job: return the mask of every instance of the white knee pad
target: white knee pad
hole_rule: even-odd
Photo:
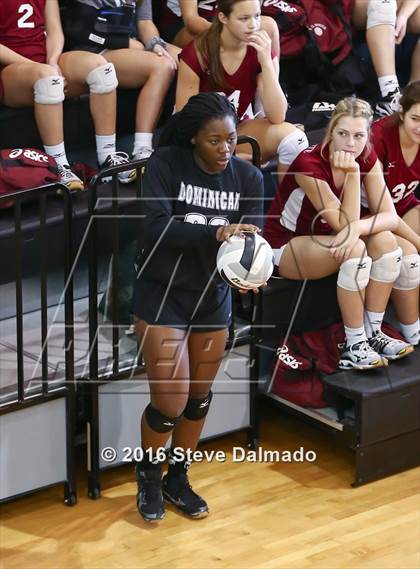
[[[395,26],[396,21],[397,7],[396,0],[369,0],[367,11],[367,22],[366,29],[368,29],[380,25],[386,25]]]
[[[280,143],[277,149],[278,159],[281,164],[290,165],[299,154],[309,146],[308,140],[305,133],[296,127],[295,130],[285,137]]]
[[[86,77],[86,83],[88,84],[90,92],[94,94],[104,94],[109,93],[116,89],[118,85],[118,81],[113,63],[108,63],[95,68],[90,71]]]
[[[65,97],[64,92],[64,80],[62,76],[56,75],[52,75],[50,76],[41,78],[36,81],[33,88],[34,90],[34,99],[36,103],[43,104],[55,104],[63,102]]]
[[[339,287],[352,292],[360,291],[365,289],[369,282],[372,260],[370,257],[366,256],[361,259],[357,258],[350,258],[341,265],[338,275],[337,284]]]
[[[412,255],[403,256],[401,262],[401,269],[400,274],[394,284],[394,288],[400,290],[411,290],[417,288],[420,283],[420,258],[419,254],[410,254]]]
[[[393,283],[398,278],[401,269],[402,251],[400,247],[391,252],[383,254],[380,258],[372,262],[372,265],[370,274],[370,278],[376,281],[384,283]]]

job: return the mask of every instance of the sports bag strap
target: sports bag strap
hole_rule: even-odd
[[[275,16],[275,20],[277,21],[279,26],[281,27],[282,33],[286,33],[291,29],[292,25],[292,24],[289,18],[283,12],[279,10],[276,14]]]
[[[340,20],[341,21],[351,43],[352,43],[353,34],[352,29],[350,23],[344,14],[343,8],[340,0],[333,2],[331,6],[332,11]]]

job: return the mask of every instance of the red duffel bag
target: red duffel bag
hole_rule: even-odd
[[[21,190],[38,187],[59,181],[59,176],[57,164],[54,158],[37,149],[26,148],[22,149],[5,149],[0,151],[0,196]],[[14,204],[12,200],[0,202],[0,208],[9,207]]]

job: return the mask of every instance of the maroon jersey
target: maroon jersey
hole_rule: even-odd
[[[398,215],[402,216],[408,211],[420,203],[420,201],[415,197],[414,193],[420,182],[420,148],[418,151],[414,161],[410,166],[407,165],[401,150],[399,130],[399,125],[395,123],[392,117],[386,117],[375,122],[372,129],[372,139],[377,155],[383,166],[385,180],[392,197]]]
[[[290,166],[288,173],[279,187],[269,210],[264,230],[264,236],[273,248],[279,248],[295,236],[304,235],[329,235],[333,230],[317,211],[296,180],[294,173],[298,173],[327,182],[335,196],[340,199],[341,189],[335,186],[329,160],[324,158],[321,154],[321,145],[317,145],[302,152]],[[357,160],[361,174],[361,182],[377,161],[376,151],[372,150],[366,157],[359,156]],[[328,157],[330,153],[327,146],[322,154]]]
[[[224,71],[224,78],[226,86],[224,93],[234,105],[240,121],[253,118],[252,104],[256,94],[257,86],[257,77],[261,72],[261,68],[257,58],[257,51],[252,47],[248,45],[245,57],[240,66],[234,74],[230,75]],[[183,61],[199,76],[200,80],[199,92],[205,92],[214,91],[207,66],[202,67],[199,62],[195,45],[193,41],[184,48],[179,57]],[[273,52],[272,57],[276,57]]]
[[[36,62],[45,63],[46,59],[45,22],[44,12],[46,0],[0,0],[0,43],[14,51]]]

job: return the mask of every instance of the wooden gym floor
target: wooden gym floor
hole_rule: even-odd
[[[145,524],[137,513],[133,467],[126,466],[107,471],[102,476],[103,497],[95,502],[87,498],[83,472],[79,473],[78,504],[71,509],[62,505],[62,487],[56,487],[5,505],[1,508],[0,563],[1,568],[53,569],[180,568],[249,568],[280,569],[331,568],[418,569],[420,565],[420,470],[414,469],[355,489],[350,486],[352,479],[352,453],[335,444],[328,435],[268,408],[262,426],[262,445],[267,449],[295,450],[302,446],[317,453],[315,463],[237,463],[232,461],[231,448],[244,445],[244,435],[240,433],[202,445],[200,450],[224,450],[228,455],[225,463],[212,462],[193,465],[190,476],[194,488],[206,498],[211,510],[210,516],[201,520],[188,520],[168,506],[165,519],[157,525]]]

